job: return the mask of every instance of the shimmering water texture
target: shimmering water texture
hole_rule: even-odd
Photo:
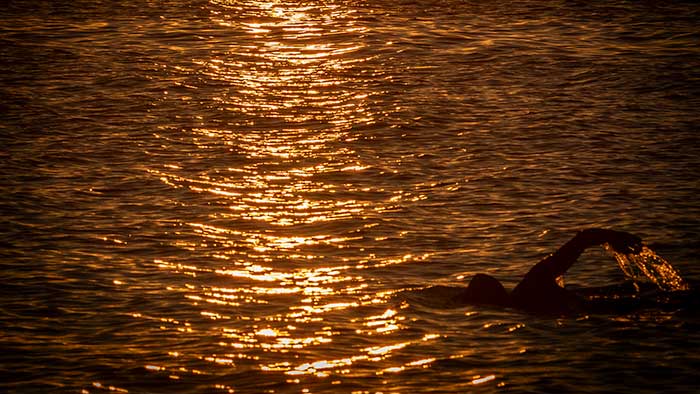
[[[700,324],[693,288],[698,272],[700,133],[700,7],[691,2],[551,1],[496,2],[443,0],[205,1],[8,1],[0,9],[0,348],[0,391],[11,393],[234,393],[696,392]],[[518,310],[461,305],[454,298],[476,272],[490,273],[512,289],[531,266],[586,227],[616,228],[640,235],[649,245],[641,255],[607,255],[601,248],[587,252],[565,277],[571,289],[621,285],[610,301],[626,306],[616,312],[536,317]]]

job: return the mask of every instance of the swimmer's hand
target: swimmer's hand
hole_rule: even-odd
[[[635,235],[626,232],[622,232],[610,230],[612,235],[608,242],[613,249],[619,253],[632,253],[636,254],[642,251],[642,239]]]
[[[642,249],[642,238],[630,233],[619,231],[594,228],[581,231],[580,234],[592,244],[609,244],[616,252],[625,254],[630,253],[639,253]]]

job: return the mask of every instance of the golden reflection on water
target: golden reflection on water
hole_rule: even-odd
[[[339,138],[341,130],[353,124],[373,122],[372,115],[368,113],[366,106],[367,93],[347,87],[352,81],[340,77],[352,64],[368,60],[356,54],[365,46],[348,38],[360,35],[364,28],[355,26],[347,14],[349,10],[333,5],[307,6],[284,2],[248,2],[244,6],[234,1],[215,1],[238,12],[229,15],[219,14],[212,19],[220,25],[243,30],[251,44],[236,46],[230,53],[230,58],[201,60],[201,65],[207,67],[205,73],[211,77],[228,83],[237,89],[237,94],[217,98],[226,110],[245,114],[284,119],[288,129],[281,130],[283,135],[290,132],[296,136],[293,141],[284,138],[272,139],[250,137],[241,147],[250,151],[286,158],[312,153],[330,139]],[[289,127],[322,121],[334,127],[331,131],[320,134],[302,127]],[[230,18],[240,12],[248,13],[249,18]]]
[[[228,123],[212,122],[198,115],[199,125],[183,131],[202,153],[201,160],[208,160],[206,152],[222,146],[236,153],[230,161],[212,160],[212,164],[194,172],[183,163],[167,163],[147,171],[170,188],[180,189],[189,196],[180,203],[194,208],[203,205],[215,207],[196,219],[183,219],[176,225],[177,248],[207,257],[207,261],[156,259],[156,264],[163,270],[193,279],[183,288],[170,288],[183,295],[202,318],[213,323],[219,347],[216,353],[195,356],[216,366],[234,366],[241,360],[255,361],[261,371],[278,371],[290,375],[314,375],[320,377],[345,371],[358,361],[379,362],[417,341],[379,341],[380,345],[348,350],[347,357],[323,357],[324,351],[298,353],[307,348],[321,348],[336,341],[341,332],[333,326],[341,319],[356,325],[355,335],[374,337],[393,334],[405,328],[405,317],[396,309],[386,308],[382,314],[366,316],[350,311],[384,305],[394,292],[365,293],[368,285],[361,271],[427,259],[427,255],[374,256],[343,252],[364,239],[360,233],[377,225],[373,220],[351,225],[333,226],[348,219],[374,217],[405,197],[402,193],[364,199],[373,190],[344,183],[343,178],[370,168],[352,149],[352,127],[376,122],[369,103],[375,94],[356,72],[357,66],[369,60],[361,38],[365,28],[356,26],[350,11],[337,5],[304,6],[293,2],[213,1],[218,7],[212,14],[212,22],[231,30],[236,40],[227,52],[193,60],[193,68],[205,80],[228,88],[214,91],[212,101],[234,121]],[[425,367],[434,360],[427,358],[402,363],[401,369]],[[257,305],[270,305],[275,312],[265,317],[249,311]],[[179,330],[192,330],[176,321],[164,321]],[[427,336],[416,342],[431,341],[437,337]],[[149,366],[149,370],[160,371],[160,366]]]
[[[210,121],[203,115],[195,115],[197,125],[170,137],[163,129],[163,147],[185,140],[194,145],[194,168],[186,162],[168,162],[147,171],[182,197],[173,203],[190,211],[173,225],[173,246],[188,253],[156,259],[155,264],[165,272],[185,277],[188,283],[167,289],[185,299],[200,318],[193,323],[165,317],[139,315],[134,317],[155,321],[165,332],[211,338],[216,344],[207,354],[168,353],[180,363],[189,358],[208,363],[213,368],[237,368],[242,365],[288,376],[287,383],[299,383],[303,377],[340,377],[373,364],[370,374],[381,375],[431,367],[435,359],[420,350],[441,339],[440,333],[404,335],[410,321],[402,312],[407,304],[394,305],[389,302],[400,289],[370,291],[374,279],[364,272],[405,264],[420,264],[432,254],[414,255],[384,248],[382,256],[365,250],[366,243],[381,244],[407,236],[406,230],[369,237],[365,234],[379,225],[382,216],[404,201],[416,201],[427,197],[404,190],[376,190],[349,179],[363,171],[373,171],[372,166],[353,150],[353,128],[377,122],[370,103],[377,94],[358,71],[358,66],[371,60],[362,41],[364,28],[356,26],[350,10],[329,4],[306,6],[293,2],[213,1],[219,7],[212,14],[212,22],[233,32],[229,51],[212,52],[212,57],[194,59],[191,71],[211,85],[227,87],[213,90],[211,100],[231,122]],[[193,368],[149,365],[145,369],[177,379],[183,374],[214,373]],[[216,388],[228,391],[236,389],[223,383]]]
[[[375,346],[362,349],[360,354],[340,359],[324,360],[301,364],[294,367],[289,363],[281,363],[262,366],[263,370],[274,371],[282,371],[289,375],[314,375],[318,377],[327,377],[330,369],[342,374],[344,372],[343,368],[348,367],[359,361],[379,362],[387,360],[391,358],[392,352],[400,350],[406,347],[435,339],[439,337],[439,335],[430,334],[417,341],[410,341],[402,342],[381,346]],[[407,362],[400,365],[377,370],[374,374],[381,375],[385,373],[400,372],[412,368],[427,368],[431,363],[435,361],[435,358],[425,358]]]

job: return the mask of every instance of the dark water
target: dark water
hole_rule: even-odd
[[[0,10],[0,248],[2,271],[0,330],[0,386],[4,392],[256,393],[567,392],[696,392],[700,339],[697,303],[662,303],[624,313],[545,317],[506,310],[449,305],[445,295],[424,288],[436,285],[459,286],[477,272],[489,272],[512,288],[530,266],[582,228],[599,225],[638,233],[688,279],[698,279],[700,141],[700,6],[682,1],[523,1],[516,4],[468,1],[209,1],[11,1]],[[569,272],[566,282],[583,287],[618,283],[624,278],[611,257],[594,250]]]

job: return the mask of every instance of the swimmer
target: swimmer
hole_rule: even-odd
[[[641,239],[635,235],[624,232],[604,229],[593,228],[580,231],[569,241],[556,251],[532,267],[510,294],[497,279],[485,274],[478,274],[474,276],[465,290],[456,296],[456,301],[463,304],[480,304],[518,308],[532,313],[563,314],[586,310],[586,300],[574,293],[563,288],[557,283],[557,279],[567,271],[587,248],[608,243],[616,251],[622,253],[638,253],[642,247]]]

